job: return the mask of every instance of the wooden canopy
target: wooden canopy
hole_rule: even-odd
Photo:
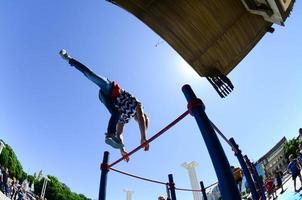
[[[194,69],[200,76],[212,76],[218,69],[223,75],[227,75],[251,50],[265,34],[272,23],[265,21],[261,16],[252,14],[247,11],[240,0],[108,0],[111,2],[123,8],[133,14],[151,28],[174,48]]]

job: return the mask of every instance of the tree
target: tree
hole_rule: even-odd
[[[71,191],[69,187],[65,184],[60,182],[56,177],[52,176],[48,176],[49,180],[47,186],[45,194],[45,197],[49,200],[67,200],[65,199],[72,200],[88,200],[90,199],[86,197],[82,194],[77,194]],[[43,185],[44,179],[42,179],[35,184],[35,193],[39,195],[41,194],[42,187]]]
[[[292,154],[295,156],[297,155],[297,151],[299,150],[299,140],[296,138],[294,138],[290,140],[285,143],[284,148],[286,158],[288,159],[289,155]]]
[[[22,166],[12,148],[7,144],[5,144],[5,148],[3,149],[1,154],[0,157],[0,165],[8,169],[11,177],[16,177],[18,180],[23,181],[26,177],[27,175],[23,170]]]
[[[28,182],[31,184],[35,183],[35,177],[31,175],[28,175],[27,178]]]
[[[27,175],[23,170],[21,163],[18,160],[16,155],[11,147],[7,144],[5,144],[5,148],[3,149],[1,154],[0,157],[0,165],[6,168],[8,168],[10,175],[10,177],[14,177],[21,181],[21,182],[27,178],[30,183],[34,182],[35,186],[35,194],[41,195],[42,186],[43,186],[44,179],[41,179],[39,182],[36,178],[36,176]],[[77,194],[71,191],[69,187],[65,184],[60,182],[55,176],[47,176],[50,180],[47,185],[45,197],[49,200],[90,200],[82,194]]]

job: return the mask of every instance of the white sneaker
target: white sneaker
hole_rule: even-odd
[[[62,51],[61,49],[59,53],[60,55],[64,60],[69,61],[71,58],[68,54],[66,50],[64,49],[62,49]]]
[[[107,134],[105,138],[105,143],[113,147],[113,148],[120,149],[124,147],[124,145],[120,139],[119,139],[115,136],[111,134],[112,135],[108,134]]]

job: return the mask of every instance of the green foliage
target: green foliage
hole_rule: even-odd
[[[49,200],[90,200],[82,194],[78,194],[71,192],[70,188],[63,183],[60,182],[56,177],[52,176],[48,176],[48,177],[50,180],[47,185],[47,187],[45,197]],[[35,193],[40,195],[40,191],[41,191],[43,185],[44,179],[43,179],[35,184]]]
[[[35,177],[31,175],[28,175],[27,178],[28,182],[31,184],[35,182]]]
[[[14,152],[10,146],[6,144],[2,151],[1,155],[0,156],[0,165],[8,169],[11,177],[15,177],[19,180],[22,181],[26,178],[27,174],[24,172],[21,164],[18,160],[17,157]]]
[[[296,154],[299,149],[299,140],[296,138],[294,138],[290,140],[285,143],[284,148],[286,158],[288,159],[288,156],[291,154],[295,155],[294,156],[298,155]]]
[[[35,183],[35,194],[40,195],[42,188],[44,180],[45,179],[39,180],[41,181],[35,180],[35,176],[29,175],[28,175],[24,172],[21,164],[18,160],[13,150],[9,145],[5,144],[5,149],[4,147],[0,156],[0,165],[8,169],[11,177],[14,177],[21,181],[21,182],[27,178],[30,183]],[[48,183],[45,196],[48,200],[90,200],[82,194],[77,194],[71,191],[69,187],[66,185],[60,182],[56,177],[52,176],[47,176],[50,180]]]

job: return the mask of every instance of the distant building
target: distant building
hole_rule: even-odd
[[[287,141],[287,140],[284,136],[276,145],[263,156],[256,162],[256,166],[257,165],[265,170],[266,173],[273,174],[273,172],[277,169],[284,171],[287,167],[287,160],[285,156],[284,147],[284,146]]]

